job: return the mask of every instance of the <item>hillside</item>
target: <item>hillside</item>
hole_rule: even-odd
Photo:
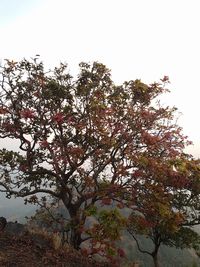
[[[0,266],[5,267],[26,267],[28,262],[30,267],[40,267],[44,266],[55,267],[109,267],[109,265],[98,263],[89,259],[67,245],[62,250],[61,248],[55,249],[55,244],[44,234],[40,232],[35,232],[27,231],[23,224],[9,222],[4,232],[0,233]],[[183,250],[176,250],[171,248],[161,247],[160,259],[163,267],[186,267],[199,266],[199,261],[196,255],[191,252],[193,251]],[[138,262],[140,267],[148,267],[152,266],[151,258],[139,253],[129,238],[123,238],[122,241],[126,246],[126,250],[130,261],[134,261]],[[145,246],[145,241],[143,239],[144,244]]]
[[[161,244],[160,250],[158,256],[162,267],[191,267],[196,266],[200,267],[200,259],[193,250],[185,249],[177,249],[173,247],[168,247]],[[153,267],[153,263],[152,259],[149,255],[145,254],[139,252],[133,239],[125,230],[121,236],[121,240],[119,243],[119,247],[124,249],[127,256],[127,262],[138,262],[140,267]],[[148,239],[141,236],[140,235],[139,240],[141,247],[148,251],[152,251],[152,242]],[[58,208],[51,212],[57,212],[67,218],[68,218],[68,214],[65,209],[61,203]],[[38,212],[34,220],[32,221],[37,220],[34,222],[40,226],[45,226],[43,219]],[[101,207],[97,202],[98,209],[112,209],[112,206],[107,206]],[[125,216],[130,212],[125,208],[120,210],[123,214]],[[93,221],[91,217],[90,220],[86,220],[86,227]]]
[[[184,250],[166,247],[167,246],[161,246],[159,257],[162,267],[185,267],[200,266],[200,261],[196,254],[191,250]],[[44,266],[43,260],[38,245],[33,249],[35,246],[35,241],[31,243],[29,249],[32,254],[30,255],[27,254],[27,245],[28,239],[33,240],[34,238],[29,235],[28,238],[26,235],[19,238],[23,239],[12,239],[13,237],[9,235],[9,239],[7,235],[9,231],[8,229],[1,238],[1,242],[4,242],[7,237],[6,246],[9,245],[9,242],[14,245],[15,244],[14,250],[16,250],[16,253],[12,252],[13,250],[10,246],[6,253],[10,250],[11,255],[5,254],[10,261],[14,261],[12,257],[17,257],[14,255],[22,255],[16,258],[16,261],[22,261],[28,257],[36,258],[38,260],[41,256],[41,266]],[[140,253],[137,249],[135,244],[128,234],[124,232],[119,246],[124,248],[128,257],[129,261],[136,261],[140,263],[140,267],[149,267],[153,266],[151,257],[147,255]],[[2,207],[1,211],[4,211],[11,215],[14,208],[17,204],[18,215],[16,219],[20,222],[24,222],[24,216],[28,216],[33,215],[35,209],[31,206],[18,205],[20,203],[14,203],[14,201],[10,207]],[[140,241],[143,247],[147,249],[151,247],[151,243],[147,240],[141,237]],[[48,247],[48,253],[52,253],[53,257],[63,257],[61,252],[56,252],[50,247]],[[5,251],[0,243],[0,266],[15,266],[13,265],[2,265],[4,261],[2,261],[2,251],[6,252]],[[68,216],[65,211],[60,204],[60,209],[56,210],[60,213],[66,216]],[[25,247],[25,251],[19,251],[19,244],[23,243],[24,241]],[[72,262],[76,262],[76,256],[74,259],[72,256]],[[9,216],[7,219],[12,220],[16,220]],[[71,254],[73,255],[77,255],[76,251]],[[128,212],[124,209],[123,212],[125,214]],[[74,266],[87,266],[87,265],[76,265]],[[23,266],[21,262],[18,266]],[[78,260],[80,259],[80,255],[78,255]],[[71,267],[73,263],[69,263]],[[49,266],[56,266],[54,265],[46,265]],[[37,218],[37,219],[39,223],[39,218]],[[94,265],[88,265],[89,267]],[[25,207],[27,209],[22,209]],[[200,229],[197,227],[198,231]],[[5,214],[1,214],[1,216]],[[35,266],[33,262],[33,266]]]
[[[107,265],[98,263],[85,257],[70,247],[61,248],[55,249],[53,242],[46,236],[39,233],[32,233],[26,229],[23,225],[16,223],[8,223],[4,232],[0,233],[0,267],[27,267],[27,262],[29,267],[41,267],[46,266],[51,267],[105,267],[109,265]]]

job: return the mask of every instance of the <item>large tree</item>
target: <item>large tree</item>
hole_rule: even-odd
[[[48,194],[62,201],[70,216],[71,243],[77,250],[85,239],[82,231],[88,212],[97,201],[107,204],[117,200],[121,206],[130,199],[137,198],[138,188],[142,185],[142,181],[148,181],[152,176],[148,178],[140,166],[147,167],[147,163],[162,154],[162,158],[176,160],[181,154],[187,141],[174,121],[175,108],[163,107],[157,100],[158,96],[166,91],[165,85],[169,80],[165,76],[160,82],[147,85],[138,80],[131,80],[118,86],[113,83],[109,70],[102,64],[96,62],[92,64],[81,63],[78,77],[74,80],[67,70],[67,66],[63,64],[51,71],[45,71],[43,64],[36,58],[31,61],[24,60],[17,62],[7,60],[0,73],[0,138],[8,142],[13,142],[13,151],[9,151],[5,148],[0,151],[0,190],[6,192],[7,196],[28,197],[34,203],[40,200],[36,197],[38,193]],[[176,183],[176,178],[172,183],[172,188]]]

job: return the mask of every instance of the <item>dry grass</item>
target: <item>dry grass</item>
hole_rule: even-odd
[[[20,236],[11,235],[5,232],[0,235],[0,267],[27,267],[27,262],[29,267],[41,267],[45,266],[52,267],[101,267],[106,265],[104,265],[96,262],[88,259],[88,258],[83,256],[80,252],[75,250],[66,244],[62,247],[62,242],[59,234],[55,234],[49,233],[43,229],[36,228],[27,230],[27,232]]]
[[[69,245],[66,243],[63,244],[63,242],[61,236],[59,232],[53,233],[48,232],[46,229],[37,227],[33,227],[35,228],[28,228],[29,233],[33,235],[36,235],[40,237],[45,240],[47,240],[54,250],[64,249],[67,250],[69,249]]]

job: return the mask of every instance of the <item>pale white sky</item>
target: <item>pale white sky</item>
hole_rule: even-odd
[[[172,93],[165,98],[165,103],[177,106],[183,114],[179,122],[184,129],[185,134],[195,143],[188,151],[196,156],[200,156],[200,129],[199,116],[200,86],[199,82],[200,60],[200,32],[199,28],[200,22],[200,0],[194,0],[75,0],[0,0],[0,59],[8,58],[13,59],[29,58],[39,53],[47,66],[53,66],[61,61],[68,62],[72,73],[75,73],[79,62],[96,60],[105,64],[112,70],[112,75],[115,82],[119,83],[125,80],[140,78],[145,82],[152,82],[157,81],[165,75],[170,76]]]

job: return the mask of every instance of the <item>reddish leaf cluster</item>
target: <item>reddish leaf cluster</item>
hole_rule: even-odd
[[[21,117],[25,119],[34,119],[36,116],[34,110],[29,109],[25,109],[21,111]]]

